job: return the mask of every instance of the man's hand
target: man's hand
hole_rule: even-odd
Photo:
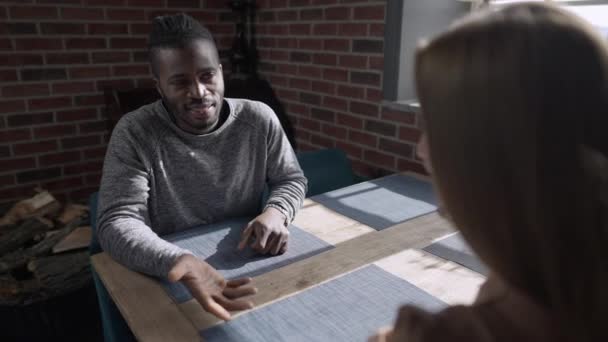
[[[371,336],[368,340],[368,342],[388,342],[392,340],[392,336],[393,332],[391,328],[389,327],[384,327],[377,331],[375,335]]]
[[[168,280],[172,282],[181,281],[190,291],[193,296],[202,306],[205,310],[223,320],[228,320],[232,317],[228,311],[245,310],[253,307],[253,303],[239,298],[250,295],[255,294],[258,290],[247,284],[251,283],[251,278],[246,278],[227,281],[215,269],[205,262],[188,253],[178,258],[175,264],[168,274]]]
[[[288,243],[289,232],[285,224],[285,217],[275,208],[269,207],[260,215],[250,222],[248,224],[242,233],[240,242],[238,247],[241,251],[246,247],[249,240],[255,238],[251,245],[254,250],[262,254],[267,254],[269,253],[273,255],[282,254],[286,252]]]

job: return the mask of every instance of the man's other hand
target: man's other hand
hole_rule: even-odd
[[[202,306],[205,310],[223,320],[229,320],[231,317],[229,311],[234,311],[250,309],[253,307],[253,303],[249,301],[241,299],[242,297],[255,294],[258,290],[250,285],[251,278],[246,278],[226,281],[223,276],[207,263],[190,254],[186,254],[179,257],[174,265],[168,274],[168,280],[172,282],[181,281],[189,290],[192,295]]]
[[[275,208],[269,207],[260,215],[250,222],[242,232],[241,239],[238,247],[241,251],[246,247],[248,242],[252,239],[251,247],[259,253],[276,255],[286,253],[288,245],[289,232],[285,224],[285,218],[283,214]]]

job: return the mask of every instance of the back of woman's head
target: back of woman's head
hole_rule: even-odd
[[[576,17],[553,6],[530,3],[510,6],[497,11],[487,11],[467,18],[419,49],[416,65],[416,83],[427,131],[436,186],[449,215],[475,250],[490,267],[512,285],[522,290],[553,312],[567,335],[586,340],[608,340],[608,51],[600,36]]]

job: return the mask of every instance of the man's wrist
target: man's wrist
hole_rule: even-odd
[[[288,227],[290,222],[288,217],[281,208],[278,207],[273,205],[268,205],[265,210],[265,211],[271,209],[276,212],[281,216],[283,224],[286,227]]]

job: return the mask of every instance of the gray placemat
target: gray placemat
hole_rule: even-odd
[[[313,200],[341,214],[373,228],[377,230],[381,230],[416,217],[436,210],[436,200],[431,184],[413,177],[397,174],[353,185],[348,187],[312,197]]]
[[[249,247],[242,251],[237,250],[238,241],[240,241],[241,233],[250,218],[228,220],[223,222],[199,227],[164,237],[167,240],[183,248],[190,250],[197,256],[203,259],[219,271],[225,278],[230,279],[245,277],[253,277],[333,248],[333,246],[302,230],[292,225],[289,228],[290,233],[288,250],[285,254],[276,256],[266,256],[258,254]],[[169,294],[176,302],[181,303],[191,299],[192,297],[187,288],[180,283],[173,284],[166,281],[161,281]]]
[[[457,233],[437,241],[422,249],[425,251],[445,259],[455,262],[479,273],[486,275],[488,275],[488,269],[475,254],[467,243],[465,242],[460,233]]]
[[[202,337],[207,341],[244,341],[255,342],[278,341],[364,341],[381,327],[394,323],[398,308],[405,304],[413,304],[434,312],[446,307],[446,304],[408,282],[389,273],[374,265],[371,265],[277,302],[245,314],[231,321],[201,331]]]

